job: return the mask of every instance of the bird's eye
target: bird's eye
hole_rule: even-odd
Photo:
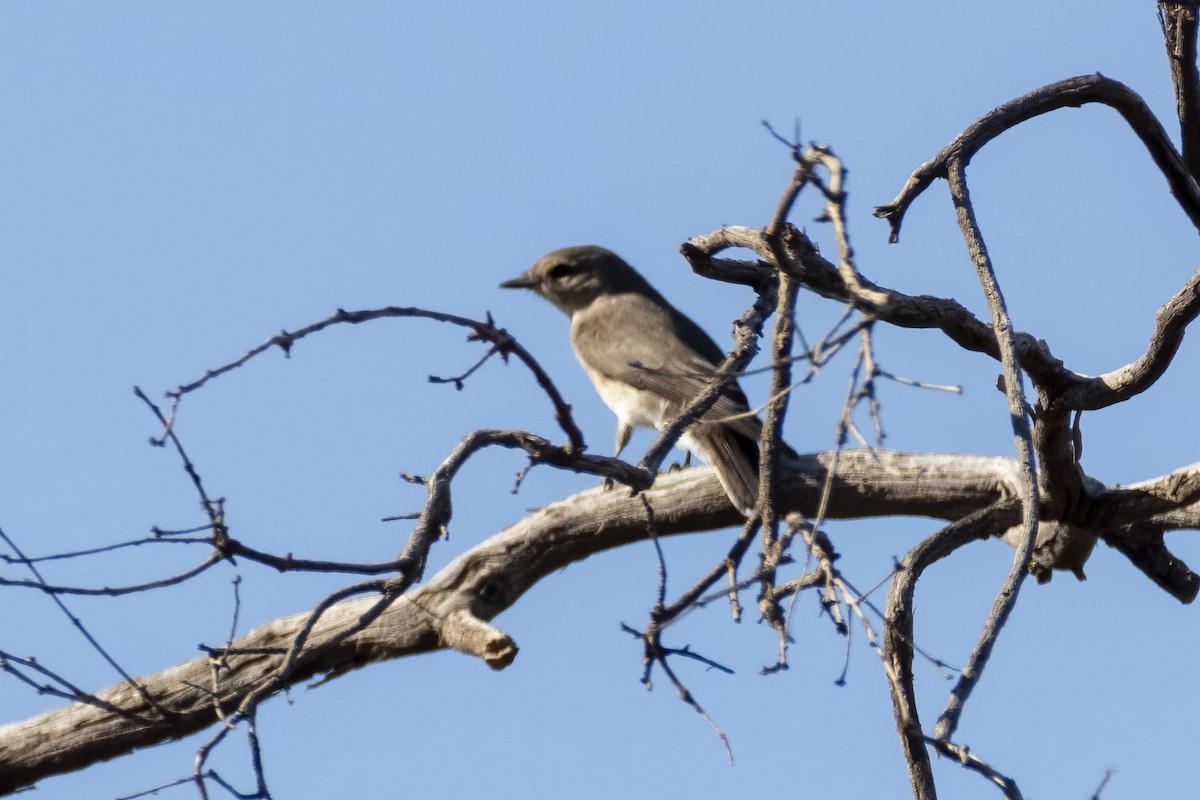
[[[571,271],[571,267],[566,264],[558,264],[549,270],[548,275],[551,280],[560,280],[569,275]]]

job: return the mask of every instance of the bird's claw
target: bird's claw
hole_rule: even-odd
[[[678,462],[674,462],[667,470],[668,473],[673,472],[680,471],[684,469],[690,468],[692,455],[691,451],[685,451],[685,458],[682,463]]]

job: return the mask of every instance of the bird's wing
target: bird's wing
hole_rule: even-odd
[[[674,404],[685,404],[703,391],[725,354],[699,326],[670,306],[663,306],[637,294],[622,294],[599,299],[587,309],[576,314],[572,326],[572,339],[579,357],[587,368],[608,378],[657,395]],[[748,412],[746,397],[736,383],[730,383],[712,407],[701,417],[701,421],[712,422]],[[762,424],[753,414],[727,422],[730,428],[753,439],[757,438]]]

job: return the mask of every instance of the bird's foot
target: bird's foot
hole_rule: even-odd
[[[670,465],[666,471],[669,473],[683,470],[684,469],[690,468],[692,455],[690,451],[685,451],[685,458],[683,462],[675,462]]]

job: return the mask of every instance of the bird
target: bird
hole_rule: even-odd
[[[570,317],[570,337],[574,352],[604,403],[617,415],[616,457],[625,449],[636,427],[664,430],[687,404],[705,389],[725,354],[702,328],[668,302],[642,275],[615,253],[598,245],[561,248],[542,257],[520,277],[500,283],[500,288],[532,290]],[[714,404],[682,433],[679,444],[711,465],[734,508],[749,518],[753,513],[758,499],[759,443],[763,423],[751,412],[745,395],[735,381],[729,381]]]

